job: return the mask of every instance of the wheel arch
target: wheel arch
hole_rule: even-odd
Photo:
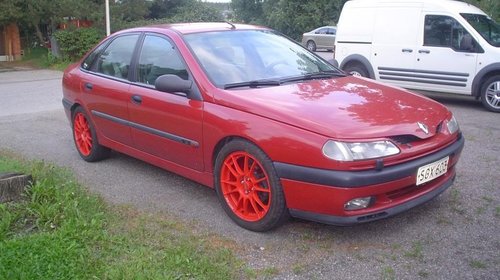
[[[496,75],[500,75],[500,63],[494,63],[485,67],[477,73],[473,80],[472,85],[472,90],[471,94],[477,99],[479,99],[481,95],[481,88],[484,82],[490,77]]]
[[[374,79],[375,79],[375,74],[373,68],[371,64],[367,58],[359,54],[353,54],[348,56],[344,59],[340,65],[340,69],[344,69],[346,66],[354,64],[358,64],[362,66],[368,71],[369,77],[369,78]]]
[[[269,156],[262,148],[249,138],[236,135],[228,135],[219,140],[214,147],[211,157],[211,166],[213,173],[215,170],[215,166],[217,157],[220,151],[223,147],[223,146],[232,141],[236,140],[240,140],[248,142],[252,144],[258,148],[265,154],[269,157]]]

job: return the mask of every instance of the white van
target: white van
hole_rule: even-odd
[[[451,93],[474,96],[481,99],[484,106],[491,111],[500,112],[500,26],[479,9],[464,2],[448,0],[351,0],[344,5],[339,19],[335,45],[336,49],[335,57],[341,69],[352,74],[368,77],[405,88],[424,91]]]

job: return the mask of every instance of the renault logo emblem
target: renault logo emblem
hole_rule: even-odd
[[[417,124],[422,131],[426,134],[430,133],[429,132],[429,131],[428,127],[424,124],[420,122],[417,122]]]

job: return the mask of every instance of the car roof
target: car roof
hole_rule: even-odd
[[[215,31],[242,30],[269,30],[269,28],[254,25],[242,24],[238,24],[226,22],[199,22],[195,23],[183,23],[165,24],[153,25],[141,27],[134,28],[121,31],[118,33],[135,31],[172,30],[182,34],[199,33]]]

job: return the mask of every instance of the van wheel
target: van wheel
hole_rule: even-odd
[[[309,40],[306,45],[306,46],[308,50],[313,52],[316,51],[316,45],[314,41],[310,40]]]
[[[364,66],[357,64],[350,64],[343,68],[344,71],[353,76],[362,77],[369,77],[368,72]]]
[[[484,107],[491,111],[496,112],[500,112],[500,75],[495,75],[486,80],[481,89],[481,100]]]

